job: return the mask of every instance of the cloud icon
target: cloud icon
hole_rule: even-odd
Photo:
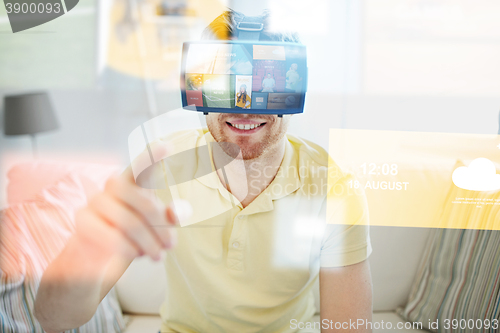
[[[496,174],[496,168],[493,162],[486,158],[478,158],[473,160],[468,167],[464,166],[455,169],[452,175],[452,182],[458,187],[466,190],[481,191],[489,191],[500,190],[500,174]]]

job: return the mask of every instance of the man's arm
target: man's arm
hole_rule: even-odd
[[[169,227],[178,221],[172,208],[161,207],[136,184],[130,168],[122,176],[110,178],[106,184],[105,190],[94,196],[87,206],[76,213],[76,233],[71,237],[66,246],[56,259],[48,266],[42,278],[35,302],[35,315],[46,332],[52,333],[79,327],[91,319],[101,301],[124,272],[134,258],[144,254],[159,260],[161,249],[175,246],[175,230]]]
[[[132,259],[117,256],[113,257],[100,253],[85,245],[76,237],[72,237],[61,253],[49,266],[43,276],[37,295],[35,305],[35,315],[46,332],[55,333],[81,326],[91,319],[101,301],[128,267]]]
[[[371,322],[372,318],[372,284],[369,264],[366,260],[359,263],[349,266],[330,268],[321,268],[320,273],[320,311],[322,332],[371,332],[370,325],[366,326],[367,321]],[[335,324],[340,325],[351,322],[360,323],[363,319],[363,324],[355,327],[344,324],[343,328],[339,330],[335,330]],[[328,328],[323,324],[327,322]]]

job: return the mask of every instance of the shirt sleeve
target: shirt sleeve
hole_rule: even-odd
[[[326,223],[323,234],[320,257],[320,263],[321,267],[336,267],[352,265],[363,261],[368,258],[372,251],[369,234],[369,218],[367,202],[364,192],[354,189],[349,186],[349,182],[356,180],[351,175],[342,178],[329,189],[328,196],[323,203],[322,212],[326,218]]]

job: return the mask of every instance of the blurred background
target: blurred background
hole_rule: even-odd
[[[184,41],[199,40],[203,28],[228,7],[250,15],[257,15],[267,8],[273,13],[272,25],[280,29],[297,31],[308,50],[309,75],[305,114],[293,116],[290,132],[328,147],[328,129],[335,128],[493,134],[498,133],[500,99],[500,2],[492,0],[320,0],[313,1],[293,0],[81,0],[75,8],[57,19],[37,27],[12,34],[4,5],[0,7],[0,99],[7,95],[44,91],[48,92],[58,123],[57,130],[36,134],[38,158],[127,165],[129,159],[127,138],[130,132],[145,121],[181,106],[179,87],[181,48]],[[6,136],[2,115],[0,141],[0,207],[5,206],[5,174],[12,164],[34,158],[29,135]],[[4,112],[5,105],[0,104],[0,113]]]

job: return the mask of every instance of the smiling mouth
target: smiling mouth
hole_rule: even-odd
[[[229,125],[235,128],[240,130],[249,131],[260,127],[265,125],[267,123],[253,124],[233,124],[229,122],[225,122]]]

